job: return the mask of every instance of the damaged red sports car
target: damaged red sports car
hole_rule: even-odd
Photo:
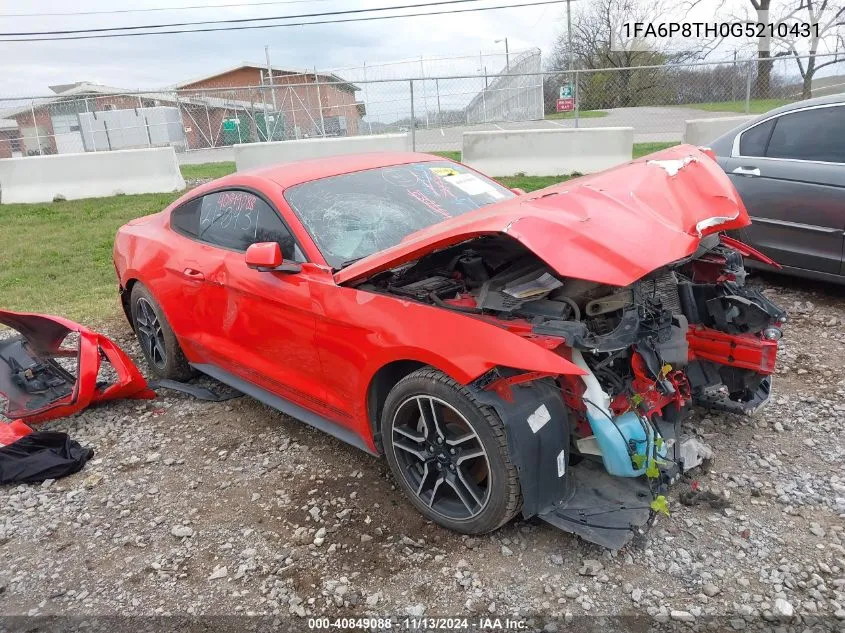
[[[408,153],[349,156],[287,164],[229,176],[193,189],[162,212],[130,222],[119,230],[113,251],[123,305],[152,371],[165,378],[185,379],[200,371],[372,454],[384,455],[396,480],[418,511],[439,524],[468,534],[494,530],[521,511],[608,547],[621,547],[661,504],[660,490],[712,454],[706,445],[681,433],[681,420],[695,403],[745,414],[767,401],[785,312],[746,284],[743,257],[768,258],[721,233],[749,225],[748,215],[731,183],[709,154],[682,145],[610,170],[528,194],[512,191],[466,166],[432,155]]]

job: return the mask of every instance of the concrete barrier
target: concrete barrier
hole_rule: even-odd
[[[683,141],[685,143],[696,145],[706,145],[710,143],[727,132],[756,117],[753,116],[738,116],[736,117],[728,117],[686,120]]]
[[[231,146],[224,146],[224,147],[200,149],[177,153],[177,159],[180,165],[189,165],[210,163],[223,162],[233,162],[235,159],[233,150]]]
[[[127,194],[155,193],[182,190],[186,186],[178,166],[175,153],[172,147],[126,150],[0,159],[0,204],[49,202],[59,197],[69,200]]]
[[[233,146],[237,172],[274,164],[314,158],[370,152],[399,152],[410,151],[410,137],[406,134],[386,134],[382,135],[330,138],[305,139],[285,141],[244,144],[237,144]]]
[[[630,127],[610,127],[604,128],[522,130],[504,131],[464,132],[463,137],[462,162],[492,176],[508,176],[520,173],[531,176],[550,176],[568,174],[574,172],[589,173],[603,170],[632,159],[634,130]]]

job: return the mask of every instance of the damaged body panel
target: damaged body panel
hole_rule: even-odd
[[[689,146],[679,146],[604,172],[520,196],[464,166],[422,154],[346,157],[240,174],[197,188],[162,213],[122,227],[115,244],[115,262],[128,316],[137,329],[137,305],[144,302],[173,333],[177,353],[191,365],[372,453],[384,453],[395,478],[416,508],[440,525],[468,533],[489,532],[518,510],[608,547],[620,548],[662,507],[661,492],[682,474],[714,456],[710,448],[681,430],[681,421],[695,403],[749,414],[767,401],[785,313],[746,281],[743,257],[766,257],[720,233],[749,225],[749,217],[730,181],[709,155]],[[220,205],[221,191],[251,191],[286,228],[284,240],[257,242],[249,235],[241,252],[209,243],[206,230],[191,235],[191,212],[199,225],[247,226],[256,216]],[[232,244],[230,227],[220,240]]]
[[[9,400],[4,416],[31,424],[71,415],[95,403],[122,398],[140,398],[147,399],[155,397],[138,369],[127,355],[110,339],[81,325],[60,317],[0,310],[0,323],[18,332],[17,336],[0,339],[0,392]],[[113,381],[102,382],[99,377],[102,361],[107,361],[117,374]]]

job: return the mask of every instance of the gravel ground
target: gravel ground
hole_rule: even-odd
[[[736,418],[697,409],[688,425],[718,451],[708,473],[698,473],[700,487],[722,496],[728,507],[683,506],[677,496],[688,484],[679,485],[669,495],[671,514],[619,552],[609,552],[536,520],[513,522],[493,534],[469,539],[422,520],[393,484],[383,463],[245,397],[221,403],[201,402],[171,391],[152,401],[120,401],[46,424],[95,449],[95,457],[80,474],[42,485],[0,488],[0,615],[140,616],[234,614],[269,617],[274,624],[305,631],[312,616],[461,616],[477,627],[480,618],[509,618],[532,630],[576,630],[608,625],[593,616],[626,616],[612,627],[641,631],[653,626],[691,630],[845,630],[845,438],[841,430],[845,409],[845,289],[775,277],[763,278],[769,296],[788,310],[791,318],[782,346],[772,402],[753,418]],[[127,326],[115,320],[102,328],[136,358],[139,351]]]

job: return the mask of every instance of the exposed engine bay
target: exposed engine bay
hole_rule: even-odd
[[[536,255],[506,235],[481,237],[428,255],[415,262],[376,275],[358,288],[401,297],[476,316],[529,338],[563,356],[585,371],[585,376],[561,376],[559,380],[570,415],[574,456],[601,458],[609,475],[635,477],[645,474],[655,460],[673,474],[692,468],[710,456],[706,446],[679,438],[682,414],[694,403],[742,414],[753,412],[767,400],[785,313],[758,291],[745,285],[745,271],[740,253],[715,234],[703,238],[695,254],[657,270],[624,288],[571,278],[561,278]],[[504,367],[488,383],[512,376]]]

